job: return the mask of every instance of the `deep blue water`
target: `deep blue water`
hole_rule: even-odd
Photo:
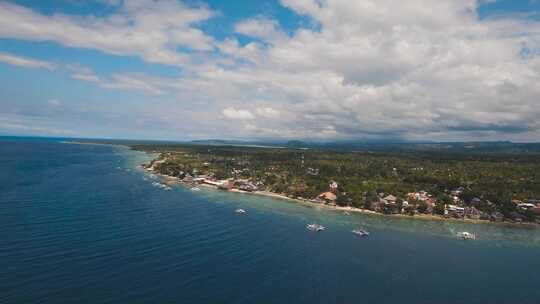
[[[193,192],[179,186],[167,191],[154,187],[151,177],[137,169],[137,164],[148,160],[148,155],[113,146],[67,144],[54,140],[0,140],[0,303],[343,303],[540,303],[540,231],[535,229],[402,219],[362,215],[345,215],[279,200],[210,190]],[[458,241],[453,234],[462,230],[476,232],[479,239],[473,242]],[[314,221],[327,225],[327,231],[315,233],[306,232],[305,225]],[[371,232],[370,237],[361,239],[351,234],[350,230],[362,225]],[[248,215],[238,215],[233,211],[240,207],[248,210]]]

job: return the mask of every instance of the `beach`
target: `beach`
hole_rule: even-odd
[[[499,225],[513,227],[529,227],[536,228],[540,227],[540,224],[524,222],[522,223],[498,222],[478,219],[445,217],[432,214],[424,214],[418,213],[414,215],[398,214],[386,214],[366,209],[357,208],[350,206],[335,206],[321,203],[317,203],[306,199],[292,198],[282,194],[265,191],[245,191],[237,189],[230,189],[226,190],[220,189],[216,186],[204,183],[198,183],[197,186],[201,186],[210,189],[240,194],[260,196],[289,201],[300,204],[307,207],[324,209],[329,211],[354,213],[361,214],[393,218],[400,218],[430,221],[436,221],[457,222],[477,224]],[[190,186],[190,184],[183,182],[180,178],[163,174],[155,171],[151,168],[147,168],[143,165],[140,166],[145,171],[160,177],[164,180],[164,183],[170,186],[175,184],[178,185]]]

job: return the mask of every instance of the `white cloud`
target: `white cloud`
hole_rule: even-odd
[[[112,76],[112,81],[101,82],[100,84],[103,88],[112,89],[126,90],[139,91],[151,95],[160,95],[164,92],[157,86],[148,81],[146,81],[144,76],[135,74],[131,75],[127,74],[117,74]]]
[[[67,69],[71,72],[71,78],[88,82],[100,83],[101,79],[96,75],[94,73],[91,68],[76,64],[70,64],[72,65],[67,65]]]
[[[268,42],[276,41],[286,39],[286,34],[281,30],[277,21],[269,19],[265,17],[257,17],[240,22],[235,25],[235,30],[236,32],[244,35],[253,37],[263,39]]]
[[[116,55],[128,55],[137,56],[149,62],[179,65],[190,64],[189,54],[176,51],[181,47],[202,51],[213,49],[213,38],[205,34],[195,27],[198,23],[212,17],[214,13],[205,7],[189,7],[181,2],[170,0],[139,0],[137,1],[124,1],[114,14],[103,16],[88,16],[55,14],[51,15],[44,15],[22,6],[7,2],[0,2],[0,37],[39,41],[53,41],[69,47],[75,47],[93,49]]]
[[[232,69],[214,69],[200,72],[196,82],[183,80],[201,88],[200,92],[224,100],[242,101],[250,111],[252,100],[263,99],[279,108],[287,108],[288,115],[279,119],[271,126],[268,121],[252,121],[248,129],[260,135],[281,136],[272,130],[282,130],[281,134],[314,138],[327,135],[333,138],[384,136],[439,139],[469,137],[490,139],[517,138],[522,133],[535,133],[540,140],[538,125],[534,123],[540,115],[536,100],[540,90],[540,73],[539,42],[535,33],[540,32],[539,22],[512,19],[480,20],[476,14],[477,1],[437,1],[415,0],[397,3],[389,0],[358,1],[330,0],[326,1],[304,0],[282,0],[284,4],[298,13],[313,18],[319,27],[299,29],[290,39],[272,40],[268,34],[277,29],[272,25],[261,26],[252,19],[246,20],[242,32],[271,42],[245,57],[253,64]],[[229,41],[231,50],[239,54],[247,48]],[[208,86],[212,83],[220,83],[219,90],[215,92]],[[524,46],[532,50],[528,56],[523,55]]]
[[[86,66],[83,66],[79,64],[71,64],[66,66],[67,69],[70,73],[70,77],[73,79],[92,83],[96,84],[103,88],[114,90],[119,90],[139,92],[149,95],[160,95],[164,94],[164,89],[171,85],[170,80],[153,77],[140,73],[124,74],[120,73],[111,75],[113,76],[103,79],[96,75],[92,69]]]
[[[226,118],[234,120],[250,120],[255,119],[255,117],[250,111],[241,109],[237,109],[233,107],[229,107],[222,110],[222,113]]]
[[[539,108],[540,84],[540,22],[533,20],[498,18],[480,20],[476,12],[478,0],[411,0],[398,2],[390,0],[280,0],[284,6],[313,21],[314,26],[301,27],[287,36],[276,21],[256,15],[235,25],[235,32],[256,39],[244,45],[232,36],[219,41],[203,32],[195,26],[215,14],[206,7],[188,7],[180,2],[156,1],[125,1],[114,15],[103,17],[88,17],[57,15],[46,16],[13,4],[0,2],[0,37],[34,40],[52,40],[67,46],[98,49],[111,54],[138,56],[149,62],[191,66],[188,72],[177,78],[166,78],[134,73],[99,77],[90,71],[72,71],[72,78],[93,82],[105,88],[140,91],[152,95],[172,95],[178,102],[178,112],[186,111],[186,102],[190,105],[190,115],[198,115],[193,125],[206,123],[207,131],[241,137],[335,138],[380,137],[386,136],[419,139],[529,139],[540,140]],[[221,118],[245,121],[244,129]],[[194,51],[187,53],[178,51],[179,47],[190,47]]]
[[[76,133],[68,129],[62,129],[46,126],[32,124],[28,124],[23,121],[18,120],[12,121],[8,119],[0,120],[0,132],[5,132],[9,134],[18,134],[41,135],[51,135],[72,136]]]
[[[280,116],[280,112],[270,107],[260,107],[262,108],[257,108],[256,111],[257,115],[261,116],[261,117],[274,119],[275,118],[279,118]]]
[[[56,64],[46,61],[39,60],[22,57],[10,54],[4,53],[0,53],[0,62],[12,65],[26,68],[45,69],[51,70],[56,68]]]

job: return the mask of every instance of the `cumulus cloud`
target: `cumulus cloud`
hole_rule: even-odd
[[[55,64],[47,61],[37,60],[5,53],[0,53],[0,62],[8,64],[25,68],[44,69],[52,70],[56,68]]]
[[[143,92],[152,95],[160,95],[164,92],[156,86],[151,83],[144,80],[144,77],[141,77],[141,75],[117,74],[112,76],[112,82],[102,82],[101,85],[102,87],[110,89],[131,90]]]
[[[196,24],[213,16],[214,12],[205,7],[190,7],[178,1],[172,0],[140,0],[138,1],[124,1],[121,6],[118,1],[106,1],[119,6],[114,14],[103,16],[89,16],[54,14],[50,15],[45,15],[22,6],[5,1],[0,2],[0,37],[39,41],[53,41],[69,47],[75,47],[99,50],[109,54],[137,56],[148,62],[178,65],[190,64],[189,54],[176,51],[181,47],[200,51],[211,50],[213,38],[203,33],[200,29],[196,28]]]
[[[255,119],[255,117],[250,111],[241,109],[237,109],[233,107],[230,107],[223,109],[222,113],[226,118],[234,120],[250,120]]]
[[[277,21],[263,17],[257,17],[243,21],[236,24],[235,29],[236,32],[244,35],[257,38],[262,39],[267,42],[273,42],[281,40],[286,39],[286,34],[281,30]]]
[[[345,138],[384,137],[415,139],[527,139],[540,140],[540,108],[537,100],[540,95],[540,22],[534,19],[496,18],[480,19],[477,14],[478,0],[411,0],[398,2],[390,0],[281,0],[281,4],[312,22],[288,35],[280,28],[279,22],[259,15],[239,22],[234,27],[235,33],[218,41],[195,26],[215,13],[206,7],[189,7],[179,1],[124,1],[113,15],[102,17],[55,15],[46,16],[14,4],[0,2],[0,37],[34,40],[52,40],[67,46],[99,49],[110,54],[138,56],[149,62],[188,66],[193,60],[199,63],[177,78],[156,77],[139,73],[117,73],[104,80],[86,71],[73,72],[73,78],[94,82],[105,88],[141,91],[153,95],[172,94],[181,104],[188,101],[205,120],[214,123],[209,129],[238,137]],[[229,125],[223,118],[244,121],[244,129]],[[253,38],[244,43],[239,42],[238,34]],[[179,51],[179,46],[192,48],[190,54]]]
[[[102,78],[95,74],[91,68],[77,64],[68,64],[66,67],[69,72],[72,79],[93,83],[105,89],[131,91],[143,93],[149,95],[162,95],[169,82],[165,79],[161,79],[143,74],[139,73],[120,73],[114,74],[110,77],[106,78]]]
[[[538,132],[536,119],[540,114],[536,96],[540,93],[540,60],[538,56],[539,45],[536,33],[540,30],[538,21],[512,19],[480,20],[476,13],[478,1],[437,1],[415,0],[397,3],[389,0],[357,1],[330,0],[326,1],[304,0],[282,0],[283,4],[298,13],[314,20],[319,26],[315,28],[299,28],[292,37],[261,46],[255,55],[251,53],[249,58],[258,58],[255,65],[242,66],[232,70],[213,70],[200,73],[198,82],[227,83],[230,95],[220,96],[227,100],[236,100],[240,97],[247,105],[256,98],[264,98],[286,109],[295,116],[292,122],[288,116],[270,129],[267,121],[263,127],[253,121],[250,130],[285,130],[281,133],[316,138],[326,134],[334,138],[346,138],[384,136],[415,138],[453,139],[467,137],[466,129],[471,135],[494,139],[511,138],[516,134],[524,132]],[[259,27],[249,20],[237,27],[260,38],[275,29],[271,26]]]
[[[260,107],[262,108],[257,108],[256,111],[257,115],[258,115],[265,118],[279,118],[280,114],[280,112],[270,107]]]
[[[71,65],[67,65],[67,69],[71,72],[71,76],[73,79],[90,82],[99,83],[101,82],[101,79],[96,75],[94,73],[91,68],[87,67],[77,64],[69,64]]]

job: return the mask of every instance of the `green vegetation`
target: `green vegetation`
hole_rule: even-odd
[[[516,221],[538,221],[537,210],[519,208],[517,200],[524,202],[540,197],[540,155],[531,153],[526,154],[450,153],[435,153],[431,151],[378,151],[344,152],[332,150],[262,148],[230,146],[187,145],[133,145],[135,149],[162,153],[155,169],[161,173],[182,178],[186,175],[212,175],[217,179],[233,178],[250,180],[259,184],[261,189],[297,198],[314,199],[321,193],[329,190],[329,182],[333,180],[339,184],[335,204],[370,209],[386,213],[430,213],[448,216],[447,206],[451,204],[479,210],[479,217],[492,220],[500,217]],[[422,191],[429,193],[430,201],[418,201],[409,197],[408,193]],[[382,196],[391,194],[399,199],[391,204],[381,204]]]

